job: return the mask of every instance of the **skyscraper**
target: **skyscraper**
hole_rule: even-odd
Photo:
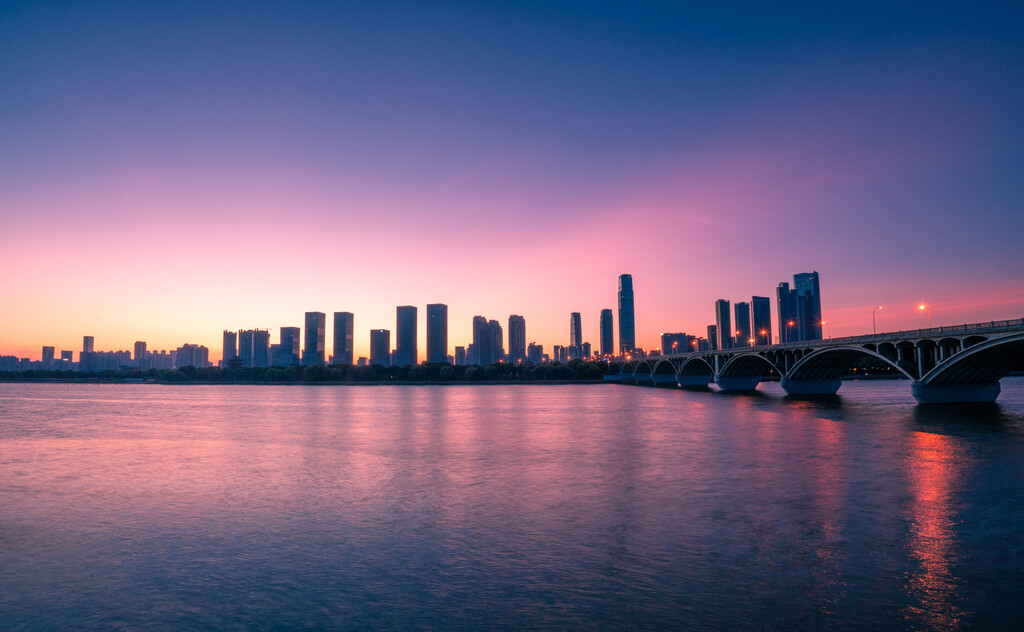
[[[730,306],[730,301],[723,299],[718,299],[715,303],[716,326],[718,349],[728,349],[733,348],[733,331],[731,323]]]
[[[508,323],[508,333],[509,347],[508,351],[511,362],[518,364],[526,361],[526,329],[524,316],[519,315],[510,315]]]
[[[381,329],[370,330],[370,364],[388,366],[391,364],[390,351],[390,331]]]
[[[239,330],[238,335],[238,356],[243,367],[266,367],[270,365],[269,358],[269,330]]]
[[[82,352],[86,353],[90,353],[94,351],[94,336],[83,336],[83,345]]]
[[[818,273],[814,271],[810,273],[800,273],[794,275],[794,287],[796,298],[798,319],[802,340],[822,340],[822,319]]]
[[[226,368],[231,359],[238,355],[238,337],[236,332],[224,330],[223,335],[222,356],[221,367]]]
[[[253,367],[253,330],[240,330],[238,333],[238,355],[242,367]]]
[[[790,289],[789,283],[785,282],[780,282],[777,288],[777,311],[779,331],[779,338],[781,343],[795,342],[800,340],[797,324],[796,303],[796,295],[795,291]]]
[[[709,350],[718,350],[718,344],[717,325],[707,325],[707,341]]]
[[[734,343],[736,347],[747,347],[752,346],[750,341],[752,337],[751,330],[750,305],[745,302],[737,302],[734,306],[734,314],[735,318],[734,327],[735,338]]]
[[[619,344],[620,354],[636,349],[634,311],[634,298],[632,278],[630,274],[624,274],[619,277],[618,303],[619,331]]]
[[[772,334],[770,312],[770,299],[766,297],[753,296],[751,300],[752,324],[753,329],[751,337],[755,339],[757,345],[768,345],[772,343]]]
[[[469,359],[470,363],[484,366],[498,362],[501,358],[503,333],[500,324],[494,320],[489,321],[483,316],[473,316],[473,341],[472,348],[474,357]]]
[[[325,354],[326,314],[321,312],[305,312],[305,341],[302,358],[302,364],[307,366],[312,365],[323,365],[325,361]]]
[[[54,364],[55,352],[55,347],[51,346],[42,346],[42,368],[45,370],[51,370]]]
[[[274,366],[287,366],[298,365],[300,362],[300,356],[301,330],[297,327],[282,327],[280,330],[280,343],[278,346],[278,357],[271,359]],[[307,345],[308,343],[308,330],[307,328]]]
[[[396,345],[394,359],[394,364],[398,366],[417,365],[418,360],[417,319],[418,309],[414,306],[399,306],[396,310]]]
[[[136,368],[146,368],[145,366],[147,343],[143,341],[136,341],[134,344],[134,349],[133,358]]]
[[[578,312],[572,312],[570,316],[570,348],[568,352],[572,358],[578,358],[582,357],[582,345],[581,314]]]
[[[613,315],[611,309],[602,309],[600,316],[600,352],[602,356],[610,356],[615,354],[614,344]]]
[[[454,364],[458,366],[462,366],[467,364],[467,349],[463,346],[456,346],[455,349]]]
[[[427,363],[446,363],[448,346],[448,310],[446,304],[427,304]]]
[[[354,315],[349,312],[334,312],[333,362],[339,364],[353,364],[354,326]]]

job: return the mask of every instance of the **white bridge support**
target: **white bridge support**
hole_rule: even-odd
[[[887,367],[888,375],[911,380],[911,393],[920,404],[974,403],[995,401],[1001,391],[999,379],[1013,371],[1024,371],[1024,319],[823,340],[648,357],[624,364],[619,372],[622,382],[642,385],[706,389],[712,381],[723,391],[754,391],[762,380],[781,378],[781,385],[787,394],[797,396],[835,395],[843,384],[842,377],[863,361],[869,367]]]
[[[978,403],[988,403],[996,400],[1001,391],[1000,382],[980,384],[927,384],[920,381],[914,381],[911,386],[911,393],[920,404]]]

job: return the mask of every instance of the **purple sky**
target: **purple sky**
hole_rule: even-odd
[[[823,314],[835,336],[870,332],[874,304],[882,330],[926,326],[917,303],[929,304],[935,325],[1024,317],[1024,124],[1024,18],[1020,4],[863,4],[823,11],[819,6],[635,7],[628,3],[549,4],[393,3],[340,7],[333,3],[217,3],[157,8],[143,3],[7,3],[0,15],[0,353],[38,358],[41,345],[78,350],[84,334],[95,335],[99,349],[128,349],[136,339],[160,349],[198,341],[219,360],[221,329],[302,327],[304,310],[355,312],[357,355],[367,355],[370,328],[394,328],[396,305],[436,302],[450,305],[450,346],[468,344],[474,313],[506,322],[510,313],[526,316],[528,338],[546,346],[568,343],[568,313],[582,311],[585,338],[596,345],[599,309],[614,306],[618,274],[635,277],[638,344],[651,349],[662,331],[701,333],[713,319],[713,300],[767,295],[797,272],[820,272]]]

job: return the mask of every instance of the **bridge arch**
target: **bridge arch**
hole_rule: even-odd
[[[874,358],[885,364],[894,368],[907,378],[913,379],[912,375],[886,355],[862,346],[841,346],[815,350],[797,362],[782,379],[782,387],[789,395],[828,395],[835,394],[842,384],[841,377],[855,362],[865,357]]]
[[[740,353],[729,358],[721,368],[715,377],[715,381],[722,390],[755,390],[762,377],[766,371],[773,371],[778,372],[778,368],[761,354],[753,353]]]
[[[714,370],[710,364],[702,357],[691,357],[682,362],[676,374],[676,379],[679,386],[686,388],[706,388],[710,382],[714,379]]]
[[[969,347],[938,364],[912,385],[912,393],[919,403],[975,402],[994,402],[1000,391],[999,379],[1012,371],[1024,370],[1024,332],[1012,335],[988,340]]]
[[[669,359],[663,358],[655,363],[651,376],[652,382],[657,386],[674,388],[676,385],[676,369],[674,365]]]

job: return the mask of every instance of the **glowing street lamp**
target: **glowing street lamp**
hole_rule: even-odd
[[[872,311],[873,333],[877,333],[876,322],[875,312],[878,310],[884,308],[881,306],[875,306]]]
[[[791,320],[787,322],[786,337],[786,342],[792,342],[792,336],[791,338],[790,328],[794,326],[795,322]]]
[[[928,316],[929,326],[929,328],[932,328],[932,321],[930,309],[925,305],[921,304],[917,307],[922,311],[927,312]]]
[[[821,322],[821,326],[829,328],[828,329],[828,338],[831,339],[830,325],[825,321],[823,319]]]
[[[769,346],[770,342],[767,338],[767,331],[766,329],[762,329],[760,333],[765,339],[765,340],[764,344]]]

